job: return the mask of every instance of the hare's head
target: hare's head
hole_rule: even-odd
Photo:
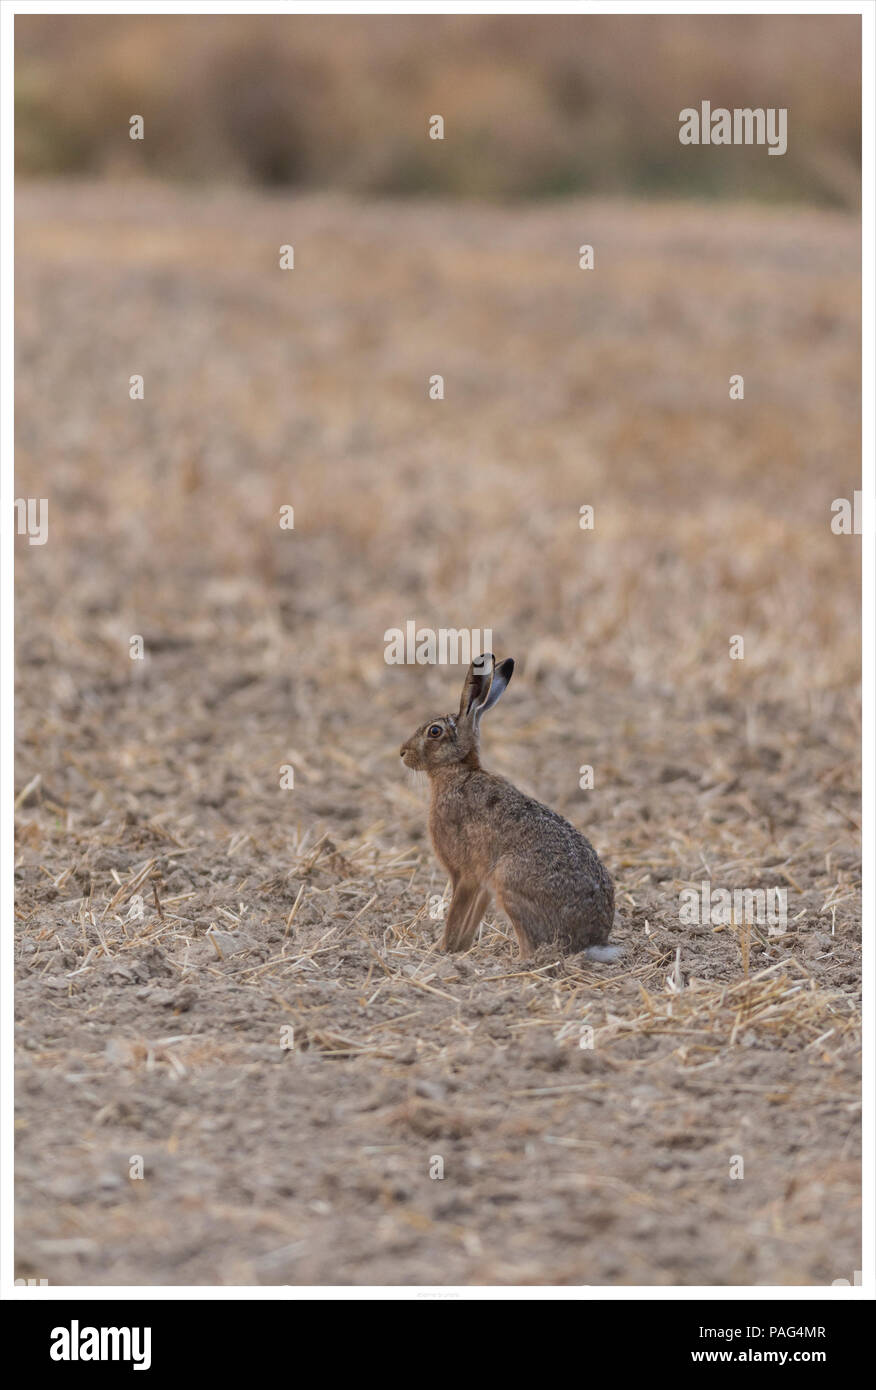
[[[508,684],[514,669],[514,660],[509,658],[497,665],[492,654],[488,653],[473,661],[465,679],[457,715],[438,716],[426,722],[401,746],[400,754],[407,767],[432,774],[454,764],[465,764],[472,767],[479,767],[478,746],[480,716],[496,703]]]

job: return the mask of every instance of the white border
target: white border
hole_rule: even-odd
[[[369,14],[626,14],[679,13],[679,6],[652,3],[556,3],[543,9],[531,3],[430,4],[392,3],[321,4],[266,2],[250,7],[236,3],[171,2],[127,3],[123,0],[72,4],[17,1],[0,5],[0,123],[2,238],[0,353],[2,357],[0,503],[0,703],[0,903],[4,970],[0,982],[3,1046],[0,1061],[0,1296],[7,1299],[146,1300],[427,1300],[432,1296],[450,1300],[640,1300],[873,1301],[874,1296],[876,1134],[874,1128],[873,924],[876,907],[873,846],[876,841],[875,723],[876,719],[876,642],[874,520],[874,460],[876,453],[874,298],[876,291],[873,248],[876,243],[874,212],[874,44],[876,13],[873,0],[839,4],[806,0],[751,0],[683,7],[688,14],[858,14],[862,16],[863,105],[862,228],[863,268],[863,611],[863,894],[865,1010],[863,1069],[864,1135],[863,1273],[861,1286],[674,1286],[555,1286],[289,1286],[71,1286],[15,1287],[13,1283],[13,977],[13,819],[10,813],[14,797],[13,736],[13,377],[14,17],[18,14]]]

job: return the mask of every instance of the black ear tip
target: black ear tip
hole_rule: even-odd
[[[515,667],[515,662],[513,658],[506,658],[497,669],[508,680],[510,679]]]

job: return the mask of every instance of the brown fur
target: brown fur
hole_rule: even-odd
[[[468,949],[492,894],[512,922],[523,957],[546,943],[568,953],[605,945],[613,923],[615,887],[591,844],[564,818],[516,788],[511,782],[480,767],[479,719],[497,701],[512,676],[513,660],[497,666],[491,654],[473,662],[465,679],[458,715],[429,719],[399,750],[406,766],[427,772],[431,785],[430,831],[436,854],[450,875],[453,893],[441,946],[448,951]]]

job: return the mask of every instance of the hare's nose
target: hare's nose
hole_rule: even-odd
[[[403,744],[400,748],[400,756],[403,758],[407,750],[407,746]]]

